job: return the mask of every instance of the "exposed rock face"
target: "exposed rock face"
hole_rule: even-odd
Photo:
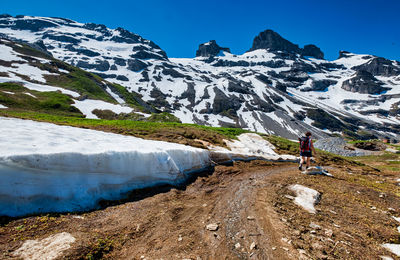
[[[302,51],[302,55],[305,56],[309,56],[314,57],[318,59],[324,59],[324,54],[320,49],[320,48],[312,44],[308,44],[310,45],[305,45]]]
[[[215,40],[212,40],[206,43],[200,44],[198,49],[196,52],[196,57],[211,57],[216,56],[222,51],[224,51],[230,53],[230,49],[228,48],[221,47],[217,44]]]
[[[299,49],[298,45],[294,44],[280,36],[279,34],[271,30],[265,30],[255,37],[253,41],[253,45],[251,49],[249,50],[251,51],[259,49],[268,49],[272,51],[282,51],[298,53],[300,52],[300,47]]]
[[[370,73],[367,71],[361,70],[357,72],[357,73],[354,77],[348,80],[344,81],[342,85],[342,89],[344,89],[348,91],[355,92],[363,94],[379,94],[386,90],[390,90],[388,89],[390,88],[382,87],[382,83],[379,81]]]
[[[310,87],[307,87],[303,89],[300,90],[302,91],[325,91],[329,86],[337,83],[337,81],[335,80],[331,80],[323,79],[325,80],[320,80],[314,81],[312,82]]]
[[[353,68],[353,69],[358,70],[362,70],[366,71],[370,73],[374,76],[387,76],[387,77],[400,75],[400,66],[396,65],[391,61],[384,58],[379,57],[375,57],[370,61],[364,64],[354,67]]]
[[[271,30],[265,30],[255,37],[253,41],[253,47],[248,51],[253,51],[259,49],[268,49],[271,51],[279,51],[299,54],[303,56],[309,56],[314,57],[318,59],[323,59],[324,55],[322,51],[316,46],[312,44],[306,45],[302,48],[299,48],[299,46],[287,40],[282,37],[277,33]]]

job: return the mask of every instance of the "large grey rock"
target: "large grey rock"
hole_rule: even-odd
[[[208,41],[210,42],[200,44],[198,49],[196,52],[196,57],[211,57],[216,56],[222,51],[229,52],[230,54],[230,50],[229,48],[221,47],[217,44],[215,40]]]
[[[375,78],[370,72],[363,70],[359,70],[354,77],[351,78],[343,82],[342,87],[340,88],[344,89],[348,91],[360,93],[365,94],[378,94],[383,93],[381,92],[391,89],[386,87],[381,87],[382,83]]]

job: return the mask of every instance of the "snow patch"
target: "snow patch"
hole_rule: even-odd
[[[168,142],[154,141],[98,131],[11,118],[0,118],[0,133],[8,133],[0,135],[0,174],[1,178],[0,187],[0,215],[17,216],[45,212],[57,212],[80,211],[96,208],[100,200],[111,200],[120,199],[133,189],[153,186],[159,184],[176,184],[185,180],[187,176],[196,171],[203,170],[211,166],[209,151],[201,149]]]
[[[314,205],[319,202],[320,198],[320,193],[317,191],[304,186],[302,185],[297,184],[289,186],[289,190],[293,191],[296,195],[294,202],[296,205],[300,206],[304,209],[310,213],[315,214],[316,212]]]
[[[213,146],[207,147],[213,152],[214,156],[220,157],[222,160],[224,157],[228,160],[238,160],[242,159],[249,160],[254,159],[281,160],[297,160],[297,157],[289,155],[279,155],[274,151],[275,147],[270,143],[258,134],[252,133],[245,133],[238,136],[238,140],[228,141],[230,140],[223,140],[229,148],[229,150],[225,148]]]
[[[384,243],[386,244],[382,244],[382,248],[383,247],[391,252],[397,256],[400,257],[400,244],[396,244]]]
[[[5,105],[0,104],[0,109],[5,109],[9,107],[3,106]]]
[[[95,100],[88,99],[81,101],[75,100],[75,103],[71,105],[74,106],[80,110],[85,116],[86,114],[86,118],[97,119],[99,118],[96,115],[91,112],[96,109],[105,110],[110,110],[117,114],[124,113],[129,113],[133,111],[133,109],[129,107],[109,103],[104,101],[99,100]]]
[[[75,238],[71,234],[66,232],[55,234],[41,240],[29,240],[25,241],[21,247],[13,253],[14,256],[24,258],[22,259],[36,260],[40,260],[44,259],[49,260],[55,259],[63,254],[62,252],[70,248],[71,244],[75,242]]]

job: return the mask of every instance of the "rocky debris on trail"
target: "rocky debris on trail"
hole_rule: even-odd
[[[303,174],[312,175],[322,175],[332,177],[334,176],[327,171],[327,170],[320,166],[313,166],[306,169],[306,170],[302,172]]]
[[[294,203],[299,206],[301,207],[308,212],[314,214],[316,213],[316,209],[313,206],[319,202],[321,198],[321,194],[317,191],[304,186],[299,184],[296,184],[294,185],[289,186],[289,190],[293,191],[294,192],[296,196],[294,199]]]
[[[62,252],[70,248],[72,243],[75,242],[75,238],[71,234],[64,232],[55,234],[43,239],[39,240],[29,240],[25,241],[23,245],[17,250],[12,254],[16,257],[20,257],[24,259],[37,260],[45,259],[48,260],[55,259],[62,255]]]
[[[388,152],[398,154],[400,154],[400,150],[397,150],[393,148],[386,148],[385,151]]]
[[[212,231],[217,231],[219,227],[219,225],[215,223],[211,223],[213,224],[208,224],[206,227],[207,230]]]
[[[343,138],[339,137],[332,137],[328,138],[320,139],[314,143],[314,147],[325,151],[339,155],[346,156],[363,156],[368,155],[371,153],[370,152],[352,148],[349,147],[347,143]]]

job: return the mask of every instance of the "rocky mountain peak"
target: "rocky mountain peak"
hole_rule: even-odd
[[[314,57],[318,59],[324,59],[324,54],[320,49],[320,48],[315,45],[311,44],[307,45],[305,45],[303,49],[301,54],[304,56],[309,56]]]
[[[230,54],[230,50],[229,48],[221,47],[217,44],[215,40],[211,40],[208,42],[200,44],[198,49],[196,52],[196,57],[210,57],[217,56],[220,52],[221,51],[229,52]]]
[[[259,33],[259,35],[254,38],[252,48],[249,50],[251,51],[259,49],[268,49],[272,51],[279,51],[292,52],[299,53],[300,49],[298,45],[294,44],[280,36],[280,35],[272,30],[269,29]]]
[[[314,57],[318,59],[323,59],[324,53],[316,46],[312,44],[306,45],[301,49],[297,44],[293,44],[293,43],[285,39],[277,33],[269,29],[262,32],[254,38],[252,48],[248,51],[253,51],[259,49],[267,49],[273,52],[275,51],[279,51],[299,54],[303,56],[310,56]]]

